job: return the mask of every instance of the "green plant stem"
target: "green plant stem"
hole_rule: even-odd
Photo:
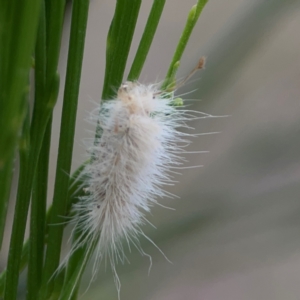
[[[55,85],[55,79],[57,75],[57,69],[60,51],[61,40],[63,23],[64,17],[64,13],[66,1],[64,0],[45,0],[45,9],[46,23],[45,21],[46,29],[46,67],[46,77],[45,90],[46,94],[50,94],[54,82]],[[43,271],[41,287],[41,292],[45,291],[45,288],[43,291],[42,287],[46,285],[47,280]],[[47,224],[46,231],[48,234],[49,226],[49,221],[50,217],[48,216],[47,220]],[[48,210],[51,214],[52,209]]]
[[[76,264],[72,264],[72,272],[70,272],[70,277],[66,280],[62,291],[60,300],[71,300],[76,299],[76,293],[77,293],[80,281],[86,266],[89,260],[92,255],[98,240],[94,240],[93,244],[87,245],[89,246],[85,245],[82,247],[83,248],[78,250],[77,254],[75,254],[76,260]]]
[[[173,66],[172,70],[171,71],[168,75],[171,80],[168,80],[166,85],[161,88],[163,91],[170,92],[174,91],[175,88],[176,90],[176,75],[178,70],[180,66],[180,61],[177,61]]]
[[[133,62],[128,76],[128,80],[131,81],[137,80],[139,77],[141,72],[147,56],[155,34],[162,13],[165,5],[165,0],[154,0],[147,22],[146,26],[141,39],[138,49]]]
[[[51,1],[51,25],[49,29],[47,56],[48,57],[46,79],[47,79],[46,90],[43,105],[33,113],[30,136],[30,148],[28,158],[22,160],[16,205],[8,261],[5,290],[5,299],[15,300],[16,296],[19,270],[25,228],[29,203],[30,199],[33,180],[44,135],[45,130],[51,113],[56,101],[59,87],[59,77],[56,72],[60,46],[60,41],[64,7],[64,1],[56,0],[58,1]],[[26,4],[28,7],[22,26],[24,26],[29,23],[34,19],[35,7],[31,1],[22,2],[23,6]],[[19,15],[24,13],[22,8],[18,2],[17,9],[18,17],[17,24],[19,21]],[[37,5],[37,18],[39,15],[41,6]],[[27,45],[28,43],[27,37],[20,43]],[[14,44],[15,50],[23,47]],[[18,37],[21,32],[15,32],[14,37]],[[34,41],[35,35],[31,31],[32,40]],[[20,90],[19,86],[14,86],[14,90]],[[59,8],[61,8],[61,13],[59,16]],[[30,54],[28,63],[30,63]]]
[[[48,246],[47,250],[41,290],[40,299],[47,299],[51,294],[53,290],[53,280],[50,280],[54,272],[59,265],[60,251],[64,226],[58,224],[62,223],[62,217],[66,214],[69,189],[69,175],[71,168],[72,156],[76,119],[77,106],[80,82],[86,30],[89,4],[89,0],[74,0],[73,5],[71,27],[69,50],[65,88],[64,95],[63,109],[61,121],[61,127],[57,165],[52,211],[50,223],[57,226],[49,226]]]
[[[1,130],[0,135],[0,185],[1,190],[0,195],[0,249],[2,244],[3,234],[10,191],[12,168],[16,150],[16,145],[27,108],[23,96],[26,90],[28,75],[31,65],[31,54],[34,43],[39,14],[39,9],[41,0],[31,0],[20,2],[17,0],[1,1],[0,14],[0,92],[0,126]]]
[[[66,273],[65,275],[63,289],[66,289],[74,273],[75,272],[79,262],[80,262],[82,258],[86,253],[87,249],[86,245],[83,246],[77,249],[72,254],[68,262]],[[79,291],[80,280],[78,280],[75,287],[72,292],[71,299],[76,299],[77,297],[78,289]],[[74,244],[81,236],[82,232],[77,230],[74,235],[72,243]],[[84,271],[83,269],[82,272]]]
[[[14,152],[15,151],[13,151],[10,158],[8,158],[4,165],[0,170],[0,250],[1,250],[4,232],[8,205],[10,194],[11,183],[13,174]]]
[[[48,150],[49,134],[48,136],[49,127],[47,126],[37,168],[36,173],[32,196],[30,227],[30,242],[28,264],[27,289],[27,299],[37,299],[37,295],[41,282],[44,256],[45,232],[45,223],[46,207],[47,189],[48,169]]]
[[[76,170],[70,179],[70,185],[69,183],[70,188],[69,193],[70,196],[68,197],[67,206],[68,216],[70,215],[70,211],[73,204],[77,202],[78,198],[83,195],[82,184],[82,178],[80,175],[85,166],[86,163],[84,163]],[[21,260],[19,269],[19,273],[22,272],[28,263],[29,253],[29,238],[23,245]],[[46,221],[45,233],[45,237],[43,240],[46,245],[47,241],[48,230],[50,223],[50,217],[52,209],[52,206],[50,206],[47,211],[45,219]],[[4,295],[4,290],[7,271],[8,270],[4,270],[0,275],[0,297]],[[64,226],[67,224],[65,222]]]
[[[22,249],[22,253],[21,260],[19,268],[19,273],[21,273],[25,268],[27,266],[29,253],[29,240],[27,240],[24,244]],[[7,273],[5,269],[0,275],[0,297],[4,297],[4,293],[6,278]]]
[[[46,12],[46,48],[47,58],[46,67],[47,65],[46,72],[46,90],[48,93],[51,88],[52,82],[55,81],[55,76],[56,76],[59,57],[60,52],[61,38],[63,24],[65,5],[65,0],[45,0]]]
[[[162,90],[168,89],[169,85],[172,85],[175,80],[176,72],[173,71],[176,66],[180,61],[187,44],[193,30],[202,11],[208,0],[198,0],[197,4],[193,6],[189,13],[188,18],[186,24],[179,41],[172,59],[165,79],[161,87]]]
[[[27,282],[27,299],[35,300],[37,297],[38,290],[41,283],[43,262],[45,227],[46,202],[47,196],[48,164],[51,133],[51,120],[49,120],[46,130],[38,162],[37,170],[34,178],[34,182],[31,205],[30,228],[30,245],[28,271]],[[35,101],[34,112],[36,113],[43,108],[46,83],[46,37],[45,14],[45,6],[43,1],[41,9],[39,26],[38,29],[35,53]]]
[[[20,172],[17,197],[12,231],[8,261],[6,281],[5,292],[5,299],[15,300],[16,298],[18,279],[18,275],[20,267],[22,248],[30,199],[33,180],[46,127],[56,99],[58,90],[58,84],[56,84],[52,87],[51,96],[45,108],[44,108],[38,112],[33,114],[33,118],[30,135],[30,142],[23,136],[21,141],[25,146],[20,145]]]
[[[15,150],[16,145],[26,112],[26,102],[23,101],[23,95],[26,89],[29,71],[31,66],[31,56],[34,44],[39,16],[40,6],[41,0],[32,0],[24,1],[13,0],[9,1],[1,1],[0,26],[0,41],[1,45],[0,66],[0,126],[1,130],[0,137],[0,169],[8,159],[13,160],[12,154]],[[8,161],[6,166],[11,165]]]
[[[46,234],[45,228],[46,224],[46,206],[47,198],[48,176],[49,157],[51,136],[51,124],[52,118],[50,118],[46,129],[37,167],[32,195],[30,227],[30,248],[28,265],[27,288],[27,299],[31,299],[33,300],[37,299],[38,291],[40,287],[41,283],[44,258],[44,249]]]
[[[141,0],[117,0],[114,16],[109,31],[107,39],[106,56],[106,63],[105,76],[102,97],[103,100],[107,100],[112,99],[115,95],[116,89],[121,85],[132,40],[138,16],[141,3]]]
[[[66,270],[64,268],[58,272],[59,273],[55,275],[54,284],[54,288],[51,296],[51,300],[60,300],[60,298],[64,282],[65,274]]]
[[[22,192],[28,193],[28,190],[26,190],[28,168],[29,156],[29,150],[30,139],[29,130],[30,132],[29,108],[27,111],[27,115],[24,121],[22,136],[20,140],[19,148],[20,160],[20,169],[17,202],[16,202],[13,226],[11,238],[9,254],[8,259],[6,280],[5,289],[5,299],[16,299],[17,294],[18,276],[18,271],[16,274],[14,271],[19,270],[19,266],[21,262],[22,249],[28,209],[30,195],[27,199],[26,194],[24,198],[22,197]],[[28,97],[28,93],[27,95],[24,97]]]

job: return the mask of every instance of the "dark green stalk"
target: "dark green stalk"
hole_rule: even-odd
[[[52,212],[50,219],[50,223],[55,225],[48,228],[49,231],[48,242],[43,279],[40,296],[40,299],[47,299],[51,294],[53,290],[53,280],[50,280],[54,272],[59,265],[60,251],[64,225],[57,225],[63,222],[62,217],[66,214],[69,189],[69,175],[71,168],[72,156],[78,98],[80,82],[86,30],[89,4],[89,0],[74,0],[73,5],[71,28],[69,49],[63,108],[61,120],[61,127],[57,165]]]
[[[10,1],[1,1],[0,8],[0,129],[0,179],[1,183],[0,202],[0,215],[1,219],[0,226],[0,246],[2,243],[3,233],[10,189],[12,168],[15,155],[16,146],[27,108],[23,96],[26,90],[28,75],[31,65],[31,54],[35,38],[41,0],[31,0],[20,2],[16,0]]]
[[[51,296],[51,300],[60,300],[60,298],[64,282],[65,275],[65,271],[66,271],[63,267],[63,269],[59,271],[59,273],[55,275],[54,282],[54,286],[53,291]]]
[[[31,299],[33,300],[37,299],[38,291],[40,287],[41,283],[44,258],[45,233],[46,217],[46,204],[47,196],[48,174],[49,153],[49,149],[51,133],[51,121],[50,119],[46,129],[36,172],[32,196],[30,227],[30,241],[28,265],[27,288],[27,299]]]
[[[61,38],[63,24],[65,5],[66,0],[45,0],[46,10],[46,45],[47,60],[46,65],[47,65],[46,72],[46,90],[48,94],[51,88],[52,82],[55,81],[56,76],[59,57],[60,52]]]
[[[38,112],[33,114],[33,118],[30,135],[30,144],[29,141],[29,137],[22,137],[20,148],[20,172],[17,197],[15,209],[14,219],[9,252],[5,292],[5,299],[14,300],[16,297],[18,281],[18,273],[19,273],[23,242],[26,225],[27,216],[30,199],[33,180],[45,131],[48,121],[56,100],[58,91],[59,80],[57,77],[56,82],[52,87],[49,99],[45,107]],[[27,129],[25,133],[27,134]]]
[[[22,159],[17,199],[16,204],[13,227],[11,239],[6,278],[5,295],[5,299],[15,300],[16,296],[18,280],[18,275],[20,267],[20,261],[22,253],[22,247],[29,203],[31,195],[32,184],[45,131],[49,118],[56,101],[59,87],[59,79],[56,70],[59,52],[64,2],[57,0],[57,6],[52,0],[51,2],[54,13],[52,16],[54,26],[49,29],[49,50],[48,55],[51,66],[50,72],[47,72],[48,77],[43,107],[35,111],[33,115],[30,136],[30,148],[28,157]],[[16,24],[20,23],[21,27],[25,27],[34,20],[35,9],[37,9],[37,16],[39,15],[40,9],[40,5],[33,5],[34,0],[22,2],[25,9],[24,11],[19,2],[16,8]],[[20,45],[15,43],[23,29],[18,28],[20,31],[12,34],[14,45],[13,49],[22,49],[22,45],[28,45],[31,39],[34,41],[35,35],[35,30],[32,30],[31,35],[26,37],[20,41]],[[61,6],[62,8],[61,19],[56,8]],[[13,89],[17,91],[23,88],[13,84]],[[19,17],[25,13],[24,19]],[[14,61],[18,61],[14,55],[13,57]],[[31,55],[29,55],[29,65]],[[22,73],[19,69],[17,73]],[[16,108],[13,107],[12,111]]]
[[[83,246],[79,248],[73,253],[68,262],[66,273],[64,280],[63,290],[66,289],[73,275],[77,268],[78,264],[87,252],[87,245],[83,245]],[[69,299],[77,299],[77,296],[80,284],[80,279],[79,279],[76,284],[72,292],[71,298]],[[82,233],[81,231],[77,230],[73,238],[73,244],[81,237]],[[80,274],[80,278],[84,270],[83,268],[81,275]]]
[[[30,226],[30,246],[28,270],[27,283],[27,299],[35,300],[37,297],[38,290],[41,283],[43,262],[45,226],[46,201],[47,195],[48,165],[49,152],[51,133],[51,120],[49,120],[39,158],[38,162],[37,171],[34,178],[34,184],[32,196]],[[38,114],[39,110],[43,109],[46,84],[46,38],[45,15],[45,6],[43,1],[42,5],[38,30],[35,53],[35,99],[34,114]]]
[[[72,266],[72,273],[69,274],[73,276],[70,276],[67,281],[66,279],[61,295],[60,300],[71,300],[76,299],[76,293],[77,293],[80,281],[86,266],[89,260],[92,255],[98,240],[94,240],[92,244],[88,245],[84,245],[78,252],[77,263]]]
[[[5,224],[10,193],[11,183],[13,174],[14,154],[14,150],[11,154],[11,156],[0,169],[0,251],[1,249],[5,226]]]
[[[85,166],[85,164],[83,164],[75,171],[73,175],[70,179],[70,185],[69,183],[70,188],[69,193],[70,197],[68,198],[67,207],[68,215],[70,215],[70,212],[72,204],[77,202],[78,198],[83,195],[83,190],[81,189],[80,188],[82,184],[82,180],[80,176],[80,175],[82,171]],[[29,240],[27,240],[24,244],[23,246],[20,266],[19,269],[19,273],[22,272],[27,265],[28,264],[29,252]],[[5,280],[6,278],[7,271],[5,269],[0,275],[0,297],[4,295]],[[46,228],[45,229],[45,237],[47,237],[43,240],[46,245],[47,243],[47,238],[51,212],[52,210],[52,206],[50,206],[47,211],[45,219],[47,224]],[[45,133],[45,137],[46,135],[48,133]],[[42,155],[42,151],[41,149],[41,153]],[[66,225],[65,223],[64,226]]]
[[[46,37],[46,40],[43,38],[42,42],[46,44],[46,71],[45,75],[46,81],[44,85],[44,92],[48,98],[51,91],[51,87],[56,79],[57,73],[56,73],[60,51],[61,39],[63,23],[65,6],[65,0],[45,0],[45,24],[45,29],[43,33]],[[47,176],[48,168],[46,165],[48,160],[48,155],[47,150],[49,151],[50,146],[51,118],[48,124],[49,132],[48,130],[49,135],[44,140],[48,147],[43,155],[44,167],[43,174],[44,172],[44,180]],[[34,291],[34,298],[37,294],[37,288],[41,285],[39,281],[39,286],[35,285],[33,289]],[[35,269],[32,280],[36,276],[40,273],[40,269]],[[44,277],[44,274],[43,272],[42,283],[43,284]],[[44,246],[40,243],[39,248]],[[38,222],[43,222],[40,218]],[[36,256],[37,261],[40,257]],[[41,206],[38,210],[43,209]],[[43,190],[39,192],[44,193]],[[38,233],[42,235],[42,232]],[[45,144],[45,149],[47,147]],[[46,227],[46,232],[48,229]]]
[[[28,240],[23,244],[21,260],[19,268],[19,273],[21,273],[25,268],[27,266],[29,253],[29,240]],[[5,282],[7,273],[5,269],[0,275],[0,299],[4,296]]]
[[[141,72],[147,56],[155,34],[165,4],[165,0],[154,0],[147,22],[146,26],[141,39],[139,46],[132,65],[128,76],[128,80],[131,81],[137,80],[139,77]]]
[[[116,89],[121,85],[132,40],[138,16],[141,3],[141,0],[118,0],[116,4],[115,13],[110,28],[107,39],[106,58],[106,63],[105,76],[102,97],[103,100],[108,100],[114,97]]]
[[[26,112],[26,104],[24,105],[23,95],[26,89],[28,75],[31,65],[31,55],[35,39],[41,0],[32,0],[24,1],[13,0],[9,1],[1,1],[0,26],[0,41],[1,45],[0,62],[0,126],[1,130],[0,137],[0,169],[8,159],[13,159],[12,154],[15,150],[16,145]],[[7,165],[12,165],[9,161]]]
[[[50,118],[46,129],[37,167],[32,195],[30,229],[30,248],[28,266],[27,289],[27,299],[37,299],[38,291],[41,285],[43,265],[44,261],[44,249],[46,233],[45,226],[46,228],[46,207],[47,197],[48,177],[49,157],[51,137],[51,130],[52,118]]]
[[[164,90],[168,88],[169,86],[173,84],[176,79],[175,77],[176,73],[174,70],[180,61],[189,39],[195,25],[204,7],[208,1],[209,0],[198,0],[197,4],[193,6],[194,7],[190,10],[186,24],[179,41],[174,54],[167,73],[165,80],[162,85],[161,89]]]
[[[21,192],[28,192],[25,189],[28,167],[30,146],[30,137],[29,130],[30,132],[29,108],[27,111],[27,116],[24,122],[22,136],[19,143],[20,165],[19,183],[18,190],[17,202],[16,202],[14,219],[9,252],[7,270],[5,290],[5,299],[16,299],[17,293],[18,277],[18,273],[13,272],[16,270],[18,271],[21,261],[22,247],[26,223],[29,201],[29,196],[28,198],[28,202],[26,197],[24,198],[21,197]],[[28,94],[24,97],[28,98]]]

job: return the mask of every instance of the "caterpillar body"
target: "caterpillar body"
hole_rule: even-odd
[[[105,101],[101,105],[100,113],[96,120],[100,120],[101,134],[90,148],[91,161],[85,168],[82,175],[85,179],[83,183],[86,192],[73,207],[75,213],[73,219],[75,225],[74,232],[79,230],[82,234],[73,245],[70,254],[84,244],[91,245],[96,240],[95,254],[94,273],[102,259],[108,260],[112,266],[118,291],[121,286],[116,272],[115,265],[118,260],[124,261],[125,257],[123,250],[124,240],[128,245],[133,244],[143,255],[144,253],[140,246],[138,236],[144,235],[141,227],[146,221],[145,215],[150,209],[162,197],[171,195],[164,190],[163,185],[172,183],[172,168],[180,166],[184,160],[181,154],[186,152],[184,148],[188,142],[185,137],[190,135],[178,131],[179,127],[188,127],[185,122],[193,117],[189,111],[176,108],[174,104],[173,92],[161,92],[156,85],[144,85],[137,82],[126,82],[119,88],[116,100]]]

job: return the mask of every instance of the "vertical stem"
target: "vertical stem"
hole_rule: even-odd
[[[141,0],[117,0],[115,12],[110,28],[107,39],[106,58],[106,64],[104,84],[102,95],[102,99],[107,100],[111,99],[115,93],[115,88],[118,88],[121,84],[132,40],[138,16],[141,3]]]
[[[73,175],[70,179],[70,196],[68,199],[67,207],[67,211],[70,211],[72,204],[76,202],[80,196],[82,196],[83,191],[80,189],[82,182],[80,178],[80,175],[85,165],[83,164],[75,171]],[[29,240],[27,240],[23,245],[22,251],[21,262],[19,268],[19,273],[22,272],[27,265],[28,264],[29,250]],[[0,297],[3,297],[5,285],[7,270],[4,270],[0,275]],[[51,212],[52,210],[52,206],[50,206],[47,211],[46,217],[45,218],[47,225],[49,225]],[[47,238],[48,231],[48,227],[46,227],[45,230],[45,235]],[[44,239],[44,243],[47,244],[47,239],[48,238]],[[43,150],[41,150],[41,155],[43,155]],[[45,137],[47,134],[47,128],[46,130]],[[55,280],[59,280],[56,276]],[[48,127],[49,125],[51,123],[48,123]]]
[[[18,191],[11,237],[9,253],[8,259],[6,280],[5,289],[5,299],[16,299],[17,293],[18,277],[18,273],[21,262],[22,249],[27,216],[29,201],[29,197],[23,197],[23,192],[28,193],[28,189],[26,187],[29,178],[28,173],[29,149],[29,122],[30,124],[29,115],[29,109],[28,109],[26,118],[24,122],[22,136],[20,140],[19,150],[20,156],[20,167],[19,180]],[[28,95],[24,96],[28,98]]]
[[[13,173],[14,151],[13,151],[10,158],[5,162],[4,166],[0,167],[0,251],[1,249],[5,226],[8,205],[10,194],[11,184]]]
[[[33,116],[34,126],[31,127],[31,139],[28,154],[24,151],[20,151],[20,172],[17,197],[15,209],[14,219],[9,252],[5,292],[5,299],[15,300],[16,296],[18,281],[18,277],[21,259],[23,242],[29,205],[33,180],[44,135],[44,134],[52,109],[50,105],[44,110],[42,114],[38,116]]]
[[[27,265],[28,261],[29,247],[29,240],[23,244],[21,260],[19,268],[19,273],[20,273],[24,270]],[[7,273],[5,269],[0,275],[0,295],[0,299],[2,299],[1,297],[4,297],[4,292],[6,279],[6,275]]]
[[[128,77],[129,81],[137,80],[140,75],[151,45],[163,10],[166,0],[154,0],[147,22],[146,26],[141,39],[138,49],[130,70]]]
[[[72,158],[73,144],[75,130],[77,107],[84,47],[86,29],[87,23],[89,4],[89,0],[74,0],[73,4],[71,30],[68,58],[66,81],[65,86],[63,108],[61,120],[61,128],[57,164],[53,203],[50,224],[57,224],[48,228],[49,231],[48,242],[42,286],[40,295],[40,299],[47,299],[52,293],[54,285],[51,279],[52,275],[59,265],[60,251],[64,226],[58,224],[62,223],[62,218],[66,213],[70,179],[67,174],[70,174]]]
[[[78,264],[87,252],[87,246],[86,244],[81,247],[75,250],[75,251],[69,259],[64,280],[63,290],[67,287],[73,275],[77,268]],[[76,295],[77,296],[80,284],[80,279],[82,274],[84,270],[84,267],[80,276],[80,277],[76,283],[76,285],[73,290],[71,295],[72,299],[73,300],[77,299]],[[77,229],[73,237],[73,241],[71,242],[75,243],[77,239],[81,237],[82,233],[82,232]]]
[[[30,60],[35,38],[41,0],[31,0],[19,2],[18,0],[13,0],[9,1],[1,1],[0,4],[0,106],[0,182],[0,215],[1,219],[0,226],[0,246],[2,243],[3,233],[10,189],[12,169],[16,148],[17,142],[27,109],[27,104],[23,96],[25,92],[30,68]]]
[[[165,79],[162,85],[161,89],[164,90],[170,85],[172,85],[175,79],[176,71],[176,67],[177,65],[177,69],[181,58],[193,30],[202,11],[208,0],[198,0],[197,4],[193,6],[189,13],[187,21],[177,46],[172,59]]]
[[[41,283],[43,261],[44,245],[45,217],[47,190],[48,168],[48,160],[50,144],[51,126],[51,121],[49,121],[44,138],[43,144],[38,162],[37,171],[34,178],[34,184],[32,196],[30,227],[30,246],[27,283],[27,299],[36,299],[39,287]],[[35,101],[34,114],[37,114],[44,104],[46,77],[46,42],[45,5],[43,0],[42,4],[35,51]]]
[[[39,15],[41,0],[32,0],[24,1],[13,0],[9,1],[1,1],[0,12],[0,41],[1,45],[0,62],[0,126],[1,130],[0,135],[0,169],[8,159],[13,159],[12,153],[14,152],[26,112],[26,102],[24,105],[24,99],[23,95],[26,89],[28,75],[31,65],[31,55],[34,44]],[[12,165],[9,161],[7,165]]]
[[[72,266],[75,268],[72,270],[72,274],[69,278],[67,282],[66,280],[61,293],[61,300],[73,300],[76,295],[79,284],[84,271],[87,264],[89,260],[92,255],[97,243],[97,240],[94,240],[92,244],[86,245],[81,249],[79,250],[77,264]]]

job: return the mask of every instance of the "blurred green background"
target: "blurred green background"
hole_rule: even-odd
[[[145,231],[172,262],[171,265],[152,244],[142,238],[143,250],[153,257],[153,265],[148,276],[149,259],[133,249],[128,255],[129,263],[117,267],[121,282],[121,300],[179,300],[184,299],[219,300],[299,300],[300,290],[300,135],[300,0],[294,0],[209,0],[196,27],[181,63],[178,77],[184,77],[194,66],[200,56],[205,55],[207,59],[206,69],[198,74],[177,93],[184,94],[191,109],[217,115],[231,115],[226,118],[198,120],[193,123],[195,133],[218,131],[222,133],[195,138],[189,150],[210,150],[209,154],[190,154],[188,166],[204,164],[203,168],[182,170],[182,175],[175,178],[180,182],[168,190],[181,198],[161,201],[163,205],[171,206],[175,211],[155,206],[149,219],[158,229],[145,227]],[[100,99],[105,66],[105,50],[106,36],[114,10],[114,1],[109,0],[91,1],[79,104],[77,128],[74,152],[74,169],[83,161],[85,152],[82,141],[87,135],[87,130],[92,129],[85,120],[91,110]],[[140,80],[144,84],[163,79],[189,10],[195,0],[168,0]],[[85,293],[91,277],[91,270],[86,271],[82,291],[82,299],[118,299],[111,271],[103,264],[98,276]],[[52,190],[58,139],[62,92],[59,102],[55,109],[49,190]],[[144,0],[142,6],[128,64],[129,69],[145,24],[152,1]],[[66,64],[69,22],[66,22],[60,64],[63,78]],[[9,224],[6,234],[9,238]]]

